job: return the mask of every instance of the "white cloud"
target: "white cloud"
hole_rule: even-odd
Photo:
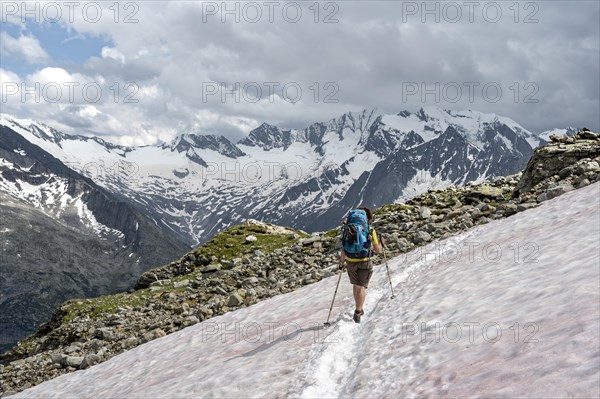
[[[93,118],[101,113],[95,106],[91,105],[87,105],[80,108],[78,112],[82,117],[89,117]]]
[[[30,64],[38,64],[48,62],[49,57],[45,50],[42,47],[37,39],[33,36],[28,36],[20,35],[18,38],[14,38],[3,30],[0,34],[0,42],[1,44],[0,49],[3,55],[8,56],[12,55],[20,57]]]
[[[68,72],[62,68],[50,67],[46,67],[31,74],[27,76],[27,80],[32,83],[38,83],[42,85],[49,83],[57,83],[61,85],[68,82],[76,82],[81,83],[86,80],[81,74],[72,74]]]
[[[21,78],[15,73],[9,70],[6,70],[0,67],[0,83],[17,83],[21,82]]]
[[[17,74],[11,71],[0,68],[0,93],[1,103],[4,104],[9,101],[14,101],[21,98],[21,84],[22,80]]]
[[[188,131],[224,134],[235,141],[262,121],[288,128],[305,126],[313,121],[323,121],[348,111],[376,107],[385,112],[413,111],[425,105],[434,105],[457,110],[469,108],[508,116],[534,132],[572,124],[599,128],[597,109],[599,105],[598,4],[593,2],[545,2],[539,4],[538,23],[524,24],[521,20],[531,15],[532,7],[520,9],[520,23],[515,23],[510,2],[502,3],[504,16],[501,22],[493,24],[482,19],[481,7],[476,10],[474,23],[469,23],[467,8],[459,23],[421,21],[421,15],[413,15],[403,22],[402,2],[335,2],[340,9],[334,16],[340,22],[329,24],[315,23],[312,3],[303,3],[303,19],[296,24],[283,20],[281,7],[276,9],[275,22],[241,23],[222,23],[219,14],[203,21],[202,4],[194,2],[140,2],[135,13],[136,23],[124,23],[123,18],[134,9],[122,10],[116,23],[111,2],[99,3],[105,17],[94,24],[78,18],[65,26],[75,34],[96,35],[110,39],[99,55],[77,66],[41,69],[27,77],[27,81],[57,81],[96,82],[102,87],[104,98],[95,104],[79,97],[59,115],[54,104],[35,105],[27,116],[39,118],[43,115],[64,125],[68,124],[127,143],[169,140],[169,135]],[[433,84],[476,82],[480,85],[473,101],[469,101],[466,86],[460,101],[454,103],[419,94],[403,98],[403,85],[411,82]],[[263,98],[257,102],[220,93],[206,97],[202,85],[211,82],[243,85],[254,82],[263,88]],[[503,96],[499,102],[485,101],[480,86],[490,82],[502,83]],[[297,83],[303,91],[298,103],[290,103],[280,97],[280,88],[287,83]],[[525,82],[536,83],[538,103],[524,103],[524,97],[532,92],[524,87]],[[265,96],[267,82],[279,83],[279,93],[270,99]],[[81,114],[79,108],[90,104],[99,112],[93,116]],[[320,21],[333,11],[320,3]],[[514,82],[519,82],[519,101],[514,100]],[[572,20],[578,20],[578,29],[573,29]],[[138,102],[125,102],[128,97]]]
[[[124,64],[126,60],[125,56],[118,50],[114,48],[104,47],[103,47],[101,51],[101,54],[102,58],[108,58],[113,59],[118,61],[122,64]]]

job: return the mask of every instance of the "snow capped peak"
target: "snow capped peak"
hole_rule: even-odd
[[[360,111],[351,111],[347,112],[341,116],[340,115],[340,119],[343,118],[349,118],[354,121],[357,121],[367,119],[373,116],[378,115],[378,110],[377,108],[367,109],[366,108]]]
[[[170,144],[163,144],[157,146],[163,149],[170,149],[170,151],[185,152],[190,155],[189,149],[194,149],[193,153],[198,156],[196,149],[201,150],[211,150],[231,158],[236,158],[246,154],[226,138],[227,137],[210,134],[205,135],[185,133],[172,140]]]
[[[29,126],[35,123],[37,123],[36,122],[30,119],[25,119],[17,118],[5,113],[0,113],[0,124],[4,125],[11,124],[19,124],[23,126]]]
[[[193,136],[194,144],[197,148],[204,149],[212,150],[231,158],[235,158],[240,157],[245,155],[245,153],[232,143],[224,136],[216,135],[208,134],[210,135],[197,135]]]
[[[239,141],[238,144],[249,146],[257,146],[263,148],[263,150],[267,151],[271,149],[283,147],[285,149],[289,147],[295,140],[298,136],[298,133],[294,134],[291,130],[285,130],[273,125],[266,123],[262,123],[261,125],[251,131],[247,137]]]
[[[246,155],[237,145],[260,148],[265,151],[280,147],[285,151],[295,143],[308,143],[319,154],[324,154],[324,137],[327,132],[335,132],[341,141],[346,141],[361,151],[365,149],[373,151],[380,156],[389,154],[388,147],[398,147],[406,134],[412,131],[421,137],[424,142],[431,141],[447,130],[450,125],[458,132],[464,135],[469,143],[479,148],[484,148],[482,135],[490,129],[499,130],[505,125],[522,138],[532,147],[537,147],[541,140],[549,140],[541,136],[535,136],[511,119],[491,113],[485,113],[472,110],[453,111],[434,106],[426,106],[413,113],[406,110],[394,115],[381,113],[377,108],[348,112],[324,122],[314,123],[301,130],[285,129],[265,122],[251,131],[247,137],[234,144],[225,137],[211,134],[205,135],[187,133],[177,136],[168,144],[155,144],[156,147],[181,153],[185,153],[192,147],[197,149],[196,153],[206,150],[215,151],[230,158],[236,158]],[[125,147],[109,143],[101,138],[69,135],[57,131],[41,123],[25,119],[18,119],[5,114],[0,114],[0,123],[21,131],[25,131],[39,139],[54,143],[62,148],[65,140],[94,141],[110,152],[116,151],[122,156],[138,147]],[[419,141],[412,138],[414,144]]]
[[[445,119],[451,116],[450,112],[437,106],[424,106],[416,113],[422,116],[425,120],[436,119]]]
[[[0,125],[8,127],[34,142],[52,153],[52,144],[61,149],[70,142],[85,142],[92,141],[104,147],[104,151],[115,151],[119,156],[132,150],[130,147],[110,143],[99,137],[93,136],[91,137],[87,136],[67,134],[59,131],[43,123],[29,119],[19,119],[6,114],[0,114]]]
[[[279,128],[277,126],[270,124],[266,122],[263,122],[263,123],[253,130],[270,130],[274,129],[275,130],[279,130]]]
[[[27,130],[40,139],[51,141],[59,143],[66,135],[57,131],[54,129],[40,122],[29,119],[21,119],[13,117],[7,114],[0,114],[0,124],[9,127],[13,126]]]
[[[577,128],[571,127],[566,127],[564,128],[557,128],[545,131],[538,134],[537,137],[546,141],[547,142],[551,141],[550,140],[550,136],[554,135],[557,136],[575,136],[578,130]]]
[[[540,139],[511,119],[492,113],[479,112],[471,109],[456,111],[443,109],[436,106],[425,106],[415,113],[403,111],[395,115],[385,115],[382,121],[387,125],[400,131],[405,132],[412,130],[418,134],[426,141],[432,140],[444,132],[450,126],[461,134],[465,136],[469,143],[479,148],[485,147],[485,133],[490,130],[499,131],[504,125],[521,139],[527,141],[528,145],[534,148],[540,145]]]
[[[364,109],[358,112],[348,112],[337,118],[334,118],[328,121],[328,126],[334,127],[336,128],[331,130],[336,130],[341,133],[346,127],[353,131],[359,130],[362,131],[366,131],[375,120],[383,114],[378,112],[377,107],[370,110]]]

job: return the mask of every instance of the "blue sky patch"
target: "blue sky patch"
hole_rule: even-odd
[[[12,55],[2,57],[1,64],[2,68],[16,73],[20,76],[24,76],[44,67],[61,67],[69,70],[78,69],[90,56],[100,56],[102,47],[114,45],[109,37],[99,37],[80,33],[72,29],[68,31],[65,27],[55,23],[46,23],[39,24],[29,20],[26,24],[26,29],[10,24],[3,24],[2,30],[17,39],[20,35],[33,35],[48,54],[49,60],[46,65],[39,64],[33,66],[20,57]]]

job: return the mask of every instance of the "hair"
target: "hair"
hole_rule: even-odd
[[[361,207],[357,209],[365,210],[364,211],[366,212],[367,216],[369,222],[372,222],[373,218],[373,214],[371,210],[369,208],[365,207]]]

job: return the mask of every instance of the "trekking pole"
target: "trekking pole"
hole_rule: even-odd
[[[338,289],[341,279],[343,272],[343,270],[339,275],[339,277],[334,294],[332,301],[327,319],[327,321],[323,324],[326,326],[330,326],[330,325],[329,321],[332,310],[334,303],[335,299]]]
[[[383,243],[383,239],[382,242],[383,254],[387,272],[389,283],[392,295],[391,294],[391,299],[394,299],[395,297],[393,290],[393,288],[390,275],[385,249],[385,245]]]

